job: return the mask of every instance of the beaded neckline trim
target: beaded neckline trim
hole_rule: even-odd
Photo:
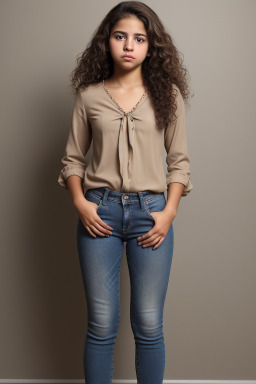
[[[112,100],[116,105],[121,112],[125,115],[128,115],[132,113],[138,106],[145,97],[147,94],[147,92],[144,93],[140,99],[136,104],[129,112],[125,112],[121,106],[120,108],[120,106],[112,96],[108,90],[104,83],[104,79],[102,82],[103,88],[104,88],[106,92]]]

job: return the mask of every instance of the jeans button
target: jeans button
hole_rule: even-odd
[[[125,195],[124,198],[125,199],[129,199],[129,196]]]

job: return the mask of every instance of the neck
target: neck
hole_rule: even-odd
[[[138,87],[143,85],[143,80],[142,76],[141,67],[139,67],[132,71],[127,72],[127,71],[122,70],[122,68],[115,68],[113,73],[111,77],[107,80],[110,80],[112,85],[117,87],[120,88],[126,89]]]

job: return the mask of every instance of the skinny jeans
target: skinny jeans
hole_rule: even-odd
[[[166,204],[165,192],[157,193],[151,191],[131,192],[119,192],[103,187],[87,190],[84,196],[87,200],[98,204],[97,213],[101,219],[113,228],[111,235],[94,237],[87,231],[79,216],[77,230],[77,245],[83,283],[87,304],[88,321],[83,356],[85,384],[111,384],[114,370],[114,347],[120,323],[120,274],[124,244],[126,242],[126,253],[130,282],[130,321],[135,343],[135,368],[138,384],[162,384],[165,370],[165,346],[163,330],[163,313],[170,273],[174,246],[174,235],[173,224],[170,225],[167,235],[159,247],[153,250],[153,246],[143,247],[137,244],[137,237],[146,233],[155,225],[155,221],[150,212],[162,211]]]

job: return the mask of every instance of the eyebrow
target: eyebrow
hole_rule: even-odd
[[[120,33],[125,34],[126,36],[127,33],[123,31],[121,31],[117,30],[119,31],[115,31],[111,34]],[[148,37],[144,34],[140,33],[136,33],[133,35],[138,36],[143,36]]]

